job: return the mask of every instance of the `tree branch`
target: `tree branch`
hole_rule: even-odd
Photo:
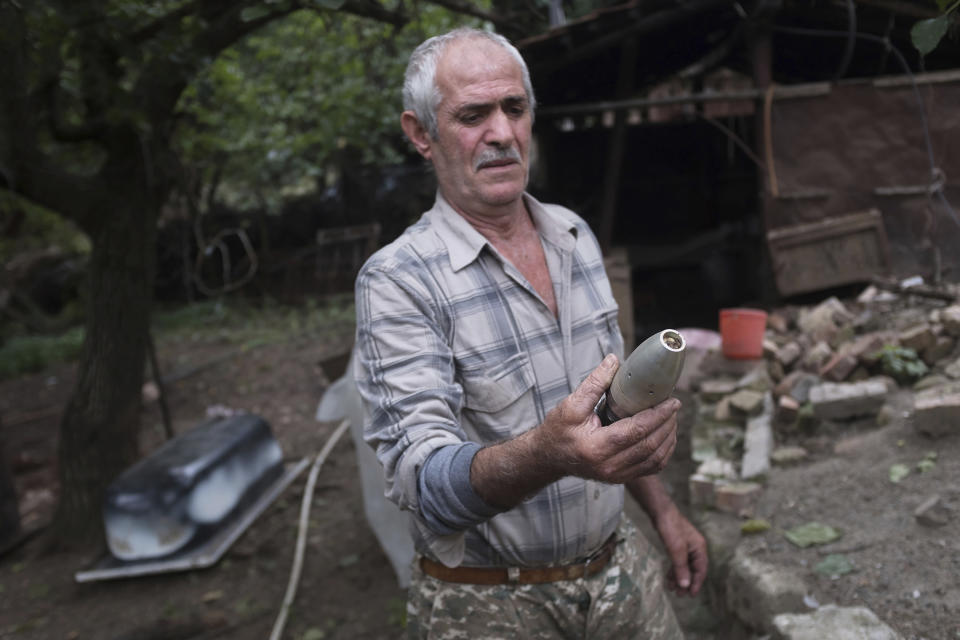
[[[512,28],[512,20],[506,17],[492,13],[474,5],[467,0],[426,0],[432,4],[443,7],[458,13],[483,19],[491,22],[500,30],[510,31]]]
[[[55,140],[66,143],[90,141],[99,137],[108,130],[106,121],[101,117],[76,125],[69,124],[64,120],[59,98],[59,68],[40,90],[43,100],[45,121],[51,133]]]
[[[0,0],[0,22],[4,27],[0,40],[0,59],[5,60],[5,72],[0,74],[0,184],[12,191],[74,220],[83,225],[85,214],[90,208],[89,181],[61,170],[39,151],[33,116],[29,111],[29,98],[26,77],[29,73],[25,24],[22,11],[14,4]]]
[[[152,38],[161,32],[175,26],[184,18],[194,13],[197,8],[204,4],[204,0],[192,0],[167,14],[156,19],[148,24],[133,32],[130,36],[130,40],[135,43],[139,43]]]

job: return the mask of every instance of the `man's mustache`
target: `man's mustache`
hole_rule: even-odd
[[[488,163],[506,160],[510,160],[521,163],[522,159],[519,152],[516,148],[511,146],[507,148],[489,148],[484,150],[476,159],[474,163],[474,171],[478,170],[484,165]]]

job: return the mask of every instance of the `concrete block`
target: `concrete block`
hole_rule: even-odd
[[[800,405],[792,396],[784,395],[779,398],[775,415],[776,421],[782,425],[789,425],[794,423],[798,417]]]
[[[713,507],[715,503],[715,499],[714,495],[715,489],[715,479],[701,474],[694,474],[688,477],[688,485],[691,505],[697,507]]]
[[[737,480],[739,477],[733,462],[722,458],[715,458],[705,461],[699,465],[695,473],[698,475],[715,479],[730,480]]]
[[[796,341],[791,341],[778,349],[775,357],[786,369],[796,363],[802,352],[802,349]]]
[[[944,526],[952,520],[953,512],[951,508],[942,501],[939,495],[933,495],[918,506],[914,512],[914,516],[918,523],[927,527],[937,527]]]
[[[808,452],[805,448],[798,446],[787,446],[776,448],[771,454],[771,461],[776,465],[785,466],[801,462],[808,457]]]
[[[764,337],[762,341],[762,357],[768,359],[776,357],[776,354],[779,348],[776,342],[768,337]]]
[[[954,361],[947,365],[944,369],[944,373],[951,378],[956,379],[960,379],[960,357]]]
[[[762,485],[752,482],[735,482],[731,483],[714,484],[714,507],[719,511],[735,515],[750,514],[762,492]]]
[[[834,354],[828,343],[823,341],[819,341],[804,354],[802,362],[804,368],[813,371],[818,370]]]
[[[840,607],[832,604],[822,606],[810,613],[784,613],[773,617],[772,640],[902,640],[902,636],[879,619],[871,610],[864,607]]]
[[[737,389],[745,389],[763,393],[770,390],[775,386],[766,367],[758,367],[743,375],[736,383]]]
[[[809,399],[812,405],[814,415],[821,419],[843,419],[859,416],[876,414],[883,405],[887,394],[887,388],[883,381],[873,379],[854,383],[825,383],[815,386],[810,389]]]
[[[951,354],[956,344],[956,339],[951,336],[945,335],[938,335],[931,346],[926,349],[920,354],[922,359],[927,365],[932,366],[942,359]]]
[[[737,389],[736,384],[736,380],[731,378],[715,378],[703,380],[700,384],[699,389],[699,393],[702,399],[707,402],[716,402],[725,396],[734,393]]]
[[[887,344],[891,344],[896,342],[896,337],[892,332],[880,331],[865,334],[857,337],[848,345],[845,351],[856,358],[861,363],[869,366],[875,363],[877,359],[877,353]]]
[[[730,396],[721,399],[714,408],[713,415],[714,420],[721,423],[735,422],[739,419],[733,415],[730,405]]]
[[[789,328],[789,321],[787,317],[781,313],[776,311],[771,311],[767,317],[767,327],[776,333],[783,334],[787,332]]]
[[[754,416],[760,414],[764,408],[764,393],[747,389],[742,389],[729,397],[730,410],[736,415],[745,416]]]
[[[915,394],[912,421],[914,428],[919,432],[932,437],[940,437],[952,434],[960,433],[960,382],[925,390]]]
[[[900,332],[898,338],[901,346],[913,349],[919,353],[934,345],[936,337],[930,324],[924,322],[923,324],[912,326]]]
[[[825,364],[820,367],[819,375],[824,378],[836,382],[844,381],[858,365],[858,360],[851,354],[841,352],[833,355]]]
[[[749,420],[746,428],[744,442],[744,451],[741,466],[741,478],[748,479],[764,476],[770,471],[770,457],[774,444],[774,435],[772,427],[773,405],[772,395],[768,392],[763,397],[763,413]]]
[[[783,395],[784,393],[789,395],[802,405],[808,401],[810,388],[820,383],[821,379],[816,375],[802,371],[796,371],[791,373],[792,378],[788,383],[786,378],[775,388],[774,395]]]
[[[811,309],[805,309],[801,311],[797,319],[797,325],[800,330],[809,335],[815,340],[820,340],[828,342],[833,339],[841,326],[852,321],[854,317],[837,297],[830,297]]]
[[[939,320],[943,325],[945,333],[954,337],[960,337],[960,305],[952,305],[940,310]]]
[[[774,629],[773,619],[780,614],[804,612],[809,611],[804,602],[807,589],[801,574],[789,568],[773,565],[748,556],[741,547],[736,552],[730,563],[730,569],[727,580],[727,608],[747,626],[758,631],[769,633]],[[821,636],[819,640],[832,636]]]

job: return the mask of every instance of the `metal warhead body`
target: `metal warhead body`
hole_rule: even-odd
[[[605,395],[598,404],[597,411],[604,425],[635,414],[656,405],[670,396],[682,371],[685,357],[685,340],[677,330],[666,329],[651,336],[638,346],[620,367]]]

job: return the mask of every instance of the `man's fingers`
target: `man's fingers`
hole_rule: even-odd
[[[691,579],[690,594],[695,595],[699,592],[706,578],[708,566],[708,559],[705,546],[705,545],[694,548],[690,553],[690,558],[693,572]]]
[[[688,556],[686,546],[684,545],[677,549],[670,549],[670,553],[673,565],[673,569],[675,581],[679,589],[684,592],[688,591],[691,584],[690,570],[688,564]]]
[[[641,454],[627,452],[627,456],[631,456],[636,459],[630,463],[620,475],[619,480],[624,482],[630,479],[642,476],[652,475],[660,472],[672,456],[677,443],[676,437],[664,439],[651,454],[644,455],[640,449]]]
[[[571,394],[576,403],[578,408],[583,408],[579,405],[587,406],[591,411],[603,394],[609,387],[619,366],[619,362],[615,354],[608,354],[603,360],[581,383],[575,391]]]

